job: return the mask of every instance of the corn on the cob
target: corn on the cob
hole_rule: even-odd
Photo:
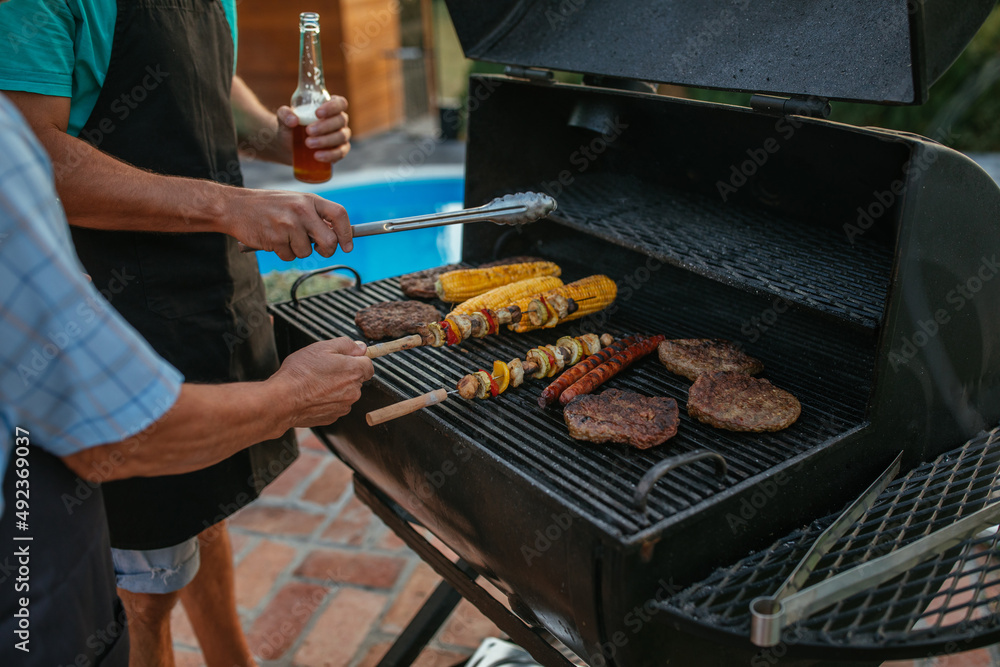
[[[496,288],[466,301],[455,307],[452,313],[457,314],[471,314],[485,308],[493,310],[499,310],[515,303],[524,297],[532,295],[559,287],[563,285],[560,279],[554,276],[544,276],[519,281]]]
[[[536,325],[532,323],[528,317],[524,317],[516,324],[508,325],[511,330],[520,333],[541,328],[548,328],[562,322],[574,320],[605,309],[613,302],[617,295],[617,284],[606,275],[594,275],[544,292],[521,298],[517,303],[523,313],[528,313],[533,300],[548,299],[554,296],[560,296],[573,299],[579,307],[576,311],[561,319],[553,318],[546,322]]]
[[[435,285],[438,297],[444,302],[459,303],[480,295],[492,289],[529,278],[544,276],[560,276],[561,268],[553,262],[530,262],[528,263],[507,265],[476,269],[466,269],[447,272],[440,275]]]

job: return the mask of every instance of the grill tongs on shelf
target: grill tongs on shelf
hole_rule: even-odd
[[[901,451],[894,461],[871,486],[848,507],[816,540],[775,593],[769,597],[756,597],[751,602],[751,641],[757,646],[768,647],[780,644],[782,631],[787,627],[860,592],[888,581],[930,558],[957,545],[1000,520],[1000,502],[995,502],[897,550],[839,573],[807,588],[801,589],[822,558],[838,540],[871,506],[899,472],[903,453]]]
[[[557,209],[557,201],[549,195],[533,192],[523,192],[498,197],[484,205],[472,208],[352,225],[352,236],[358,237],[456,224],[490,221],[499,224],[518,225],[531,223],[545,217]],[[256,252],[260,249],[252,248],[239,243],[240,251],[244,253]]]

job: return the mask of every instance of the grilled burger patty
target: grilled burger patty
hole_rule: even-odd
[[[461,264],[450,264],[400,276],[400,288],[405,295],[411,298],[420,298],[429,299],[436,298],[435,283],[439,275],[446,272],[462,268]]]
[[[658,348],[659,358],[669,371],[696,381],[701,374],[724,371],[731,371],[754,375],[763,371],[763,363],[741,351],[736,345],[729,341],[717,339],[681,339],[663,341]]]
[[[630,391],[609,389],[599,395],[585,394],[578,396],[569,402],[564,411],[564,418],[569,429],[569,434],[575,439],[599,443],[608,442],[625,443],[641,449],[646,449],[662,443],[676,434],[679,422],[678,407],[674,398],[648,397]]]
[[[767,380],[736,372],[703,373],[689,389],[687,408],[689,415],[709,425],[726,430],[759,432],[776,431],[786,428],[796,421],[801,411],[800,402],[790,393],[774,386]]]
[[[356,325],[360,328],[366,338],[373,340],[379,340],[385,338],[397,338],[418,332],[419,327],[423,324],[440,320],[441,316],[437,309],[430,305],[415,301],[393,301],[374,304],[357,312],[355,316]]]

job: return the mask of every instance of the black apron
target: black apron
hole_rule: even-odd
[[[234,58],[230,28],[219,0],[119,0],[110,65],[93,112],[79,135],[99,149],[133,165],[159,173],[242,185],[230,99]],[[219,233],[166,234],[72,228],[78,254],[96,286],[161,355],[184,374],[187,382],[212,383],[265,379],[279,367],[272,330],[265,304],[264,289],[254,256],[239,253],[234,239]],[[178,544],[217,523],[257,497],[263,488],[295,460],[298,452],[292,431],[282,438],[258,444],[206,469],[183,475],[137,478],[103,485],[112,546],[125,549],[154,549]]]
[[[0,544],[4,545],[0,563],[0,665],[32,665],[47,666],[81,664],[106,667],[127,667],[129,648],[124,610],[117,597],[101,488],[81,481],[57,458],[36,446],[31,446],[28,456],[28,530],[17,530],[16,487],[17,475],[12,452],[3,484],[4,509],[0,522]],[[28,595],[28,653],[16,649],[20,619],[13,615],[21,609],[18,599]],[[14,540],[29,535],[31,540]]]

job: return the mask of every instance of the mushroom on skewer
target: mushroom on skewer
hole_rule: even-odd
[[[508,388],[520,386],[527,377],[538,378],[551,377],[564,368],[571,366],[613,342],[613,337],[609,335],[585,334],[576,338],[567,336],[560,338],[555,345],[540,346],[529,351],[524,360],[514,359],[509,362],[494,361],[493,372],[480,370],[465,376],[457,383],[456,389],[449,391],[443,388],[368,413],[366,417],[369,425],[376,425],[405,415],[447,399],[448,395],[456,393],[467,399],[496,397]]]
[[[603,344],[609,344],[614,339],[608,334],[599,337],[595,334],[585,334],[576,338],[568,336],[560,338],[555,345],[540,346],[528,351],[524,360],[514,359],[509,362],[495,361],[492,373],[482,369],[463,377],[457,384],[457,391],[460,396],[467,399],[496,397],[510,386],[516,387],[523,383],[526,376],[537,379],[549,377],[578,362],[586,356],[598,352]]]
[[[369,346],[365,355],[371,358],[375,358],[399,351],[424,346],[438,347],[456,345],[469,338],[480,338],[498,333],[502,324],[514,325],[520,321],[522,314],[519,306],[513,305],[503,308],[494,309],[484,308],[470,314],[449,314],[444,320],[419,325],[416,333],[397,339]]]

